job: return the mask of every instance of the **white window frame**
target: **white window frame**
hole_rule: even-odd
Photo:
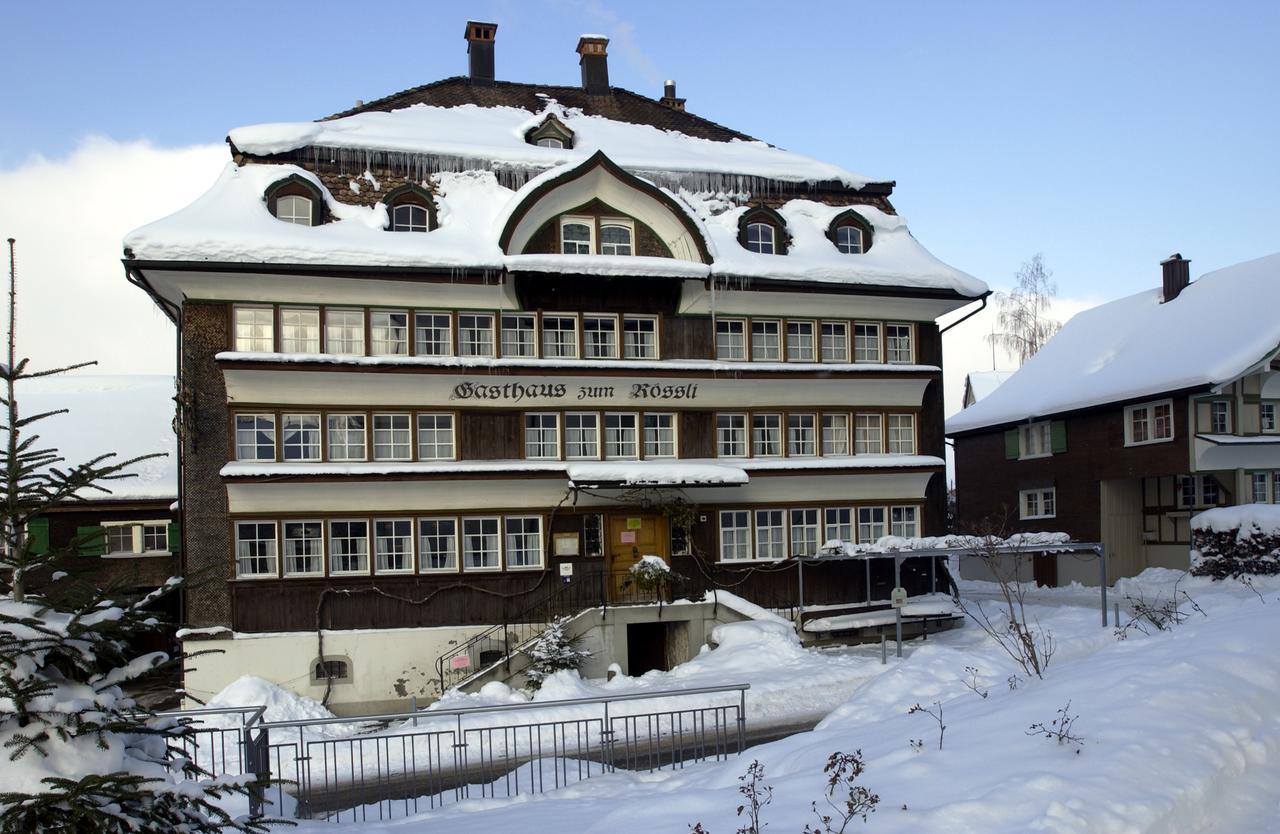
[[[326,433],[326,449],[328,460],[335,462],[364,461],[368,459],[368,416],[362,413],[331,413],[326,415],[325,425]],[[352,455],[351,450],[356,447],[351,438],[357,430],[359,434],[359,456]],[[358,430],[350,427],[350,422],[354,417],[361,422]],[[335,427],[334,420],[343,420],[341,426]],[[333,454],[335,449],[341,449],[342,453],[338,455]]]
[[[418,569],[420,573],[458,573],[460,568],[460,545],[459,524],[457,518],[453,517],[434,516],[417,518]],[[446,556],[447,564],[443,567],[430,567],[430,556],[437,553]],[[437,542],[441,544],[452,539],[451,552],[434,546]],[[441,532],[441,527],[444,523],[450,525],[451,532]],[[432,525],[431,532],[427,533],[425,525]],[[429,538],[433,542],[431,547],[426,542]]]
[[[640,428],[641,422],[638,414],[634,412],[607,412],[603,414],[602,429],[602,439],[603,455],[605,459],[638,459],[640,455]],[[618,424],[614,427],[610,426],[611,419]],[[626,425],[626,420],[630,420],[630,429]],[[616,443],[611,437],[611,433],[617,438]]]
[[[559,228],[560,234],[561,254],[589,255],[596,253],[595,236],[595,221],[593,217],[570,216],[563,216],[560,220]],[[587,233],[587,241],[568,241],[565,237],[565,230],[570,225],[586,227]],[[567,251],[571,243],[573,251]]]
[[[761,254],[775,254],[777,250],[776,240],[777,236],[777,230],[773,223],[761,221],[747,223],[744,236],[744,246],[749,251]],[[761,230],[767,230],[767,235],[763,234]]]
[[[510,571],[542,569],[544,563],[543,520],[538,514],[527,516],[506,516],[503,520],[503,565]],[[522,529],[513,533],[513,526],[523,527],[530,522],[534,523],[534,530]],[[535,560],[529,560],[529,554],[536,556]]]
[[[1209,426],[1211,434],[1228,434],[1232,433],[1230,402],[1220,399],[1209,401]],[[1219,406],[1221,410],[1221,428],[1218,428]]]
[[[323,419],[319,413],[285,413],[280,416],[280,451],[281,459],[286,462],[317,462],[322,460],[324,446],[322,434]],[[291,447],[300,451],[298,456],[290,457]],[[297,439],[291,442],[290,435],[291,430]],[[295,424],[291,429],[290,425],[292,420]],[[305,425],[310,420],[311,426]]]
[[[888,414],[886,421],[886,453],[893,455],[916,455],[915,414]]]
[[[601,420],[598,412],[568,412],[564,415],[565,457],[571,460],[595,460],[600,458],[601,442]]]
[[[500,348],[502,357],[511,357],[530,358],[537,357],[539,341],[538,336],[537,316],[532,313],[517,313],[507,312],[500,315]],[[514,326],[508,326],[510,321]]]
[[[753,558],[758,561],[779,561],[786,558],[788,553],[787,536],[788,515],[786,510],[778,508],[758,508],[751,513],[755,532]],[[761,524],[762,517],[767,517],[767,523]]]
[[[281,332],[280,351],[284,353],[320,354],[321,350],[321,336],[320,313],[318,308],[282,307],[280,311],[280,326]]]
[[[890,506],[889,529],[889,535],[903,538],[917,538],[919,534],[919,508],[913,505]]]
[[[1023,490],[1019,491],[1019,517],[1023,520],[1056,518],[1056,485],[1055,487],[1039,488]]]
[[[365,313],[363,309],[335,308],[326,308],[324,316],[324,350],[326,354],[339,355],[364,356],[366,351],[365,334]]]
[[[853,326],[853,358],[855,363],[862,363],[881,364],[883,358],[882,347],[882,336],[883,330],[880,322],[854,321]],[[867,333],[859,333],[864,329]]]
[[[233,325],[234,349],[239,352],[266,353],[275,352],[275,310],[269,306],[236,305],[233,309]]]
[[[816,323],[811,320],[800,320],[796,321],[788,320],[784,329],[785,339],[786,361],[812,363],[817,361],[817,338],[818,328]],[[807,336],[802,333],[806,328],[808,332]]]
[[[418,412],[416,416],[416,435],[417,459],[421,461],[456,460],[457,443],[455,414],[448,412]],[[433,421],[433,425],[424,427],[424,421]]]
[[[745,562],[753,559],[754,551],[752,533],[752,511],[743,509],[721,510],[718,515],[718,524],[717,529],[719,562]],[[726,535],[726,531],[730,531],[734,534],[732,544]],[[726,517],[732,522],[732,526],[725,527]]]
[[[406,574],[415,572],[414,552],[416,541],[414,519],[406,518],[376,518],[372,522],[373,558],[373,565],[375,574]],[[402,556],[404,560],[403,567],[383,567],[384,558],[388,559],[393,556]],[[404,545],[403,549],[397,547],[384,551],[384,541],[399,541]],[[382,534],[388,524],[393,526],[388,534]],[[403,533],[396,532],[396,525],[403,525]]]
[[[678,429],[678,422],[675,412],[647,412],[642,415],[643,455],[645,459],[674,459],[678,457],[679,448]],[[655,425],[650,426],[650,418],[654,419]]]
[[[828,363],[848,363],[850,346],[849,339],[849,323],[845,321],[822,321],[818,326],[820,346],[819,362]]]
[[[558,412],[526,412],[523,417],[523,435],[524,457],[529,460],[559,460],[561,455],[560,438],[560,416]]]
[[[786,439],[786,455],[793,457],[809,457],[817,455],[819,446],[818,417],[816,413],[810,412],[792,413],[787,414]]]
[[[744,361],[748,360],[747,347],[747,331],[745,319],[727,318],[717,318],[714,325],[714,339],[716,359],[726,361]]]
[[[601,218],[599,225],[599,251],[600,255],[624,256],[633,256],[635,252],[635,229],[634,224],[631,220],[623,218]],[[620,228],[626,231],[628,236],[628,242],[624,244],[605,242],[605,230],[610,228]],[[616,251],[624,245],[627,251],[623,252]]]
[[[743,458],[748,457],[750,438],[748,431],[748,423],[747,414],[740,412],[722,412],[715,414],[716,449],[717,457],[732,458]],[[726,425],[720,425],[724,420]],[[735,420],[739,425],[734,425]]]
[[[752,412],[751,417],[751,441],[750,453],[752,457],[782,457],[787,452],[783,414],[776,412]]]
[[[560,138],[554,137],[542,137],[536,140],[536,146],[545,148],[560,149],[564,149],[564,143]]]
[[[411,461],[415,451],[413,441],[413,416],[404,412],[373,413],[371,423],[371,458],[375,461]],[[381,418],[391,418],[390,423],[386,428],[379,428],[378,423]],[[379,446],[390,447],[391,455],[379,454]],[[402,431],[406,434],[402,444],[397,438],[397,434]],[[398,418],[404,418],[404,428],[397,427]]]
[[[1277,420],[1277,411],[1275,402],[1264,402],[1259,404],[1259,430],[1263,433],[1274,433],[1280,430],[1280,421]]]
[[[886,361],[891,364],[911,364],[914,360],[914,328],[911,323],[901,322],[886,322],[885,327],[885,353]],[[892,332],[896,330],[900,332],[896,335]]]
[[[367,518],[339,518],[329,520],[326,525],[327,549],[329,560],[329,575],[369,575],[371,567],[370,540],[371,527]],[[352,554],[341,553],[335,543],[339,540],[353,542],[364,542],[363,552]],[[353,554],[357,560],[357,567],[338,570],[339,558],[345,558]],[[364,536],[351,535],[350,525],[364,524]],[[345,535],[339,536],[335,533],[335,525],[347,525]]]
[[[887,508],[883,506],[862,506],[856,508],[857,531],[858,543],[863,544],[874,544],[888,533],[888,515]]]
[[[573,313],[554,312],[541,314],[541,349],[543,358],[576,359],[579,354],[579,324],[577,315]],[[566,322],[570,325],[568,330],[563,327]]]
[[[284,195],[275,198],[275,217],[283,222],[295,225],[312,226],[313,212],[314,203],[311,197],[300,195]]]
[[[884,454],[884,422],[883,415],[876,413],[861,413],[854,416],[854,455]]]
[[[850,421],[849,414],[842,412],[832,413],[828,412],[821,415],[821,453],[825,456],[848,456],[850,452]]]
[[[1019,460],[1047,457],[1052,456],[1052,421],[1039,421],[1018,426],[1019,450]]]
[[[325,551],[326,525],[322,520],[316,519],[295,520],[289,519],[281,522],[281,550],[280,557],[283,577],[294,577],[323,576],[325,569]],[[293,542],[314,542],[318,544],[318,549],[315,553],[293,554],[289,553]],[[306,525],[314,525],[318,532],[318,536],[290,536],[290,527],[301,527],[305,533]],[[291,566],[291,560],[312,560],[315,566],[315,570],[294,570]]]
[[[386,310],[378,309],[370,311],[370,354],[374,356],[407,356],[409,352],[410,326],[410,314],[404,310]],[[395,317],[400,317],[401,324],[397,325]]]
[[[104,530],[104,548],[103,556],[107,558],[165,555],[169,554],[168,528],[171,522],[165,519],[153,520],[107,521],[100,523]],[[112,550],[110,544],[111,539],[110,531],[120,531],[128,528],[129,549]],[[146,543],[146,529],[159,527],[164,537],[163,548],[147,548]]]
[[[240,461],[275,462],[277,453],[277,422],[275,413],[235,413],[233,419],[235,438],[235,460]],[[261,450],[267,445],[258,439],[258,434],[267,432],[270,434],[270,456],[261,456]],[[241,427],[241,420],[253,420],[252,427]],[[242,450],[253,448],[252,455],[245,455]],[[251,440],[242,440],[242,433],[248,433]]]
[[[809,557],[816,556],[823,542],[820,538],[823,514],[818,508],[793,508],[788,511],[789,535],[788,555],[795,557]],[[811,543],[812,547],[805,547],[806,543]]]
[[[279,574],[278,526],[274,520],[249,519],[237,519],[234,525],[235,533],[235,564],[237,579],[276,578]],[[249,542],[268,544],[269,555],[242,555],[242,544]],[[265,560],[271,565],[269,570],[247,572],[242,569],[246,560]],[[255,527],[253,539],[242,538],[243,528],[251,525]],[[272,536],[268,539],[261,537],[263,527],[270,527]]]
[[[752,319],[750,323],[750,361],[782,361],[783,354],[782,325],[781,320],[767,319]]]
[[[623,359],[659,359],[658,340],[657,316],[637,316],[627,315],[623,317],[622,334]],[[632,325],[636,325],[634,331],[628,328]]]
[[[448,356],[453,354],[452,315],[442,311],[414,311],[414,344],[415,354],[419,356]]]
[[[468,312],[457,314],[457,355],[490,358],[494,356],[496,339],[495,318],[493,314]],[[487,332],[487,338],[481,339],[477,337]]]
[[[413,202],[403,202],[390,207],[389,214],[389,230],[395,232],[429,232],[430,215],[428,209],[423,205]],[[402,212],[408,216],[404,220],[400,219]],[[416,212],[421,212],[420,223]]]
[[[502,549],[503,539],[502,520],[500,516],[463,516],[459,530],[459,543],[461,568],[465,572],[496,572],[502,570],[503,560]],[[468,548],[468,538],[478,536],[484,539],[491,535],[493,539],[493,550],[486,547],[473,551]],[[492,564],[485,563],[475,566],[468,564],[468,556],[474,552],[485,556],[491,552],[493,556]],[[472,523],[484,525],[488,522],[493,522],[493,534],[484,532],[483,525],[478,533],[467,533],[467,526]]]
[[[824,542],[835,540],[851,543],[855,541],[856,529],[856,515],[852,507],[830,507],[823,510],[823,532]]]
[[[588,359],[616,359],[619,355],[619,317],[612,314],[588,313],[583,315],[581,321],[583,358]]]
[[[854,224],[847,223],[836,226],[835,235],[835,243],[837,250],[843,254],[862,254],[864,250],[864,234],[861,228]],[[842,239],[845,232],[853,232],[852,239]]]
[[[1124,430],[1125,446],[1138,446],[1170,442],[1174,439],[1173,408],[1171,398],[1163,400],[1129,406],[1124,409]],[[1158,436],[1157,431],[1158,422],[1155,411],[1162,406],[1168,408],[1168,428],[1169,432],[1167,436]],[[1140,424],[1145,424],[1146,439],[1138,439],[1139,433],[1137,429]]]

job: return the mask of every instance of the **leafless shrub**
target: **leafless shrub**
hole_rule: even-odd
[[[940,701],[935,701],[932,708],[924,708],[918,703],[908,710],[908,715],[919,713],[927,714],[934,719],[938,726],[939,731],[938,744],[939,751],[943,746],[943,739],[945,734],[946,726],[943,721],[943,707]]]
[[[1131,613],[1129,621],[1123,624],[1117,623],[1114,633],[1119,640],[1125,639],[1131,631],[1149,635],[1155,631],[1167,631],[1183,623],[1195,613],[1208,617],[1206,613],[1187,592],[1178,588],[1182,578],[1178,578],[1168,599],[1158,593],[1152,600],[1146,597],[1141,587],[1123,597],[1127,607]]]
[[[958,598],[960,609],[998,644],[1019,666],[1026,674],[1042,679],[1057,646],[1052,633],[1026,612],[1026,587],[1020,576],[1023,565],[1030,557],[1030,550],[991,533],[976,538],[976,542],[969,555],[981,559],[995,580],[1001,599],[990,612],[980,600]]]
[[[989,695],[989,691],[980,687],[978,679],[979,671],[976,667],[966,666],[964,670],[968,676],[964,681],[965,686],[970,689],[985,700]]]
[[[1069,700],[1066,705],[1058,710],[1054,719],[1047,725],[1040,723],[1033,724],[1024,732],[1030,736],[1038,736],[1054,740],[1060,745],[1074,745],[1078,755],[1085,739],[1074,734],[1073,727],[1079,715],[1071,715],[1070,710],[1071,703]]]
[[[803,834],[842,834],[853,818],[860,818],[865,823],[869,814],[874,812],[880,798],[864,786],[855,783],[865,769],[861,756],[861,751],[857,750],[852,754],[840,752],[832,753],[823,772],[828,775],[826,795],[824,799],[833,813],[820,813],[815,801],[811,806],[820,826],[806,825]],[[844,795],[837,804],[835,797],[838,790]]]
[[[765,772],[764,765],[758,760],[753,760],[744,775],[739,777],[740,785],[737,791],[743,796],[744,802],[735,809],[738,816],[742,816],[746,812],[748,823],[738,829],[737,834],[761,834],[767,823],[761,823],[760,816],[761,809],[772,802],[772,786],[764,783]]]

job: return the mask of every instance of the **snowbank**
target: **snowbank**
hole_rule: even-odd
[[[1191,530],[1202,530],[1220,533],[1236,533],[1242,537],[1257,534],[1275,535],[1280,532],[1280,504],[1245,504],[1237,506],[1215,508],[1199,513],[1190,519]]]
[[[261,678],[251,675],[244,675],[228,685],[208,701],[206,706],[210,708],[255,706],[266,705],[263,720],[267,722],[334,718],[334,714],[317,701],[306,696],[292,692]],[[231,718],[233,725],[239,726],[238,719]],[[211,719],[205,723],[216,723]]]

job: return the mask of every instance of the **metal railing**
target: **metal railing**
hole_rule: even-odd
[[[592,698],[341,718],[256,723],[244,729],[245,773],[256,773],[268,787],[251,801],[251,812],[260,816],[269,801],[272,815],[290,811],[296,818],[363,821],[392,819],[472,798],[507,798],[540,793],[619,770],[644,771],[679,769],[697,762],[728,759],[745,749],[745,684]],[[680,704],[679,698],[736,694],[718,703]],[[359,731],[372,723],[379,728],[373,734]],[[624,706],[656,701],[635,711]],[[503,720],[524,713],[529,721]]]
[[[238,775],[249,771],[242,767],[245,761],[243,745],[247,729],[260,723],[266,709],[265,705],[241,707],[216,707],[156,712],[157,717],[172,718],[186,726],[186,731],[175,743],[189,760],[211,776]],[[230,719],[224,722],[218,719]]]

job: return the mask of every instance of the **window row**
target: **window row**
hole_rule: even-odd
[[[916,453],[915,414],[845,413],[716,413],[716,448],[718,457],[834,456],[876,454],[911,455]]]
[[[739,243],[749,251],[761,254],[786,255],[791,242],[788,235],[786,219],[775,210],[758,205],[745,211],[739,221]],[[870,248],[872,241],[872,229],[863,217],[854,210],[850,209],[838,214],[830,223],[825,234],[840,254],[862,254]]]
[[[678,454],[677,422],[675,413],[595,412],[534,412],[524,414],[524,454],[527,459],[567,459],[588,460],[601,459],[676,458]]]
[[[910,323],[718,318],[715,323],[715,356],[721,360],[847,363],[910,363],[914,362],[913,327]]]
[[[316,413],[236,413],[234,417],[234,455],[238,461],[335,462],[375,461],[454,460],[457,448],[454,415],[450,413],[373,413],[332,413],[324,415]]]
[[[630,256],[635,254],[633,220],[622,218],[604,218],[565,216],[560,219],[560,250],[562,254]]]
[[[873,544],[887,535],[915,539],[919,534],[919,508],[915,506],[865,506],[858,507],[734,510],[724,510],[719,512],[719,559],[723,562],[738,562],[752,560],[778,560],[787,558],[816,556],[824,543],[834,541]]]
[[[300,176],[294,175],[270,185],[265,195],[269,211],[279,220],[286,223],[310,227],[324,222],[324,203],[319,186]],[[427,232],[435,227],[435,209],[432,195],[425,189],[412,185],[404,185],[387,192],[382,201],[387,210],[386,230],[394,232]]]
[[[103,555],[123,555],[165,553],[169,552],[169,530],[170,522],[165,520],[137,522],[103,522],[102,527]]]
[[[541,516],[497,516],[308,520],[248,520],[235,522],[235,557],[238,578],[310,577],[345,575],[436,573],[536,569],[544,564],[543,523]]]
[[[235,351],[374,356],[435,356],[614,359],[658,359],[659,353],[657,317],[649,316],[581,313],[474,313],[464,312],[260,306],[237,305],[234,309],[233,342]]]

